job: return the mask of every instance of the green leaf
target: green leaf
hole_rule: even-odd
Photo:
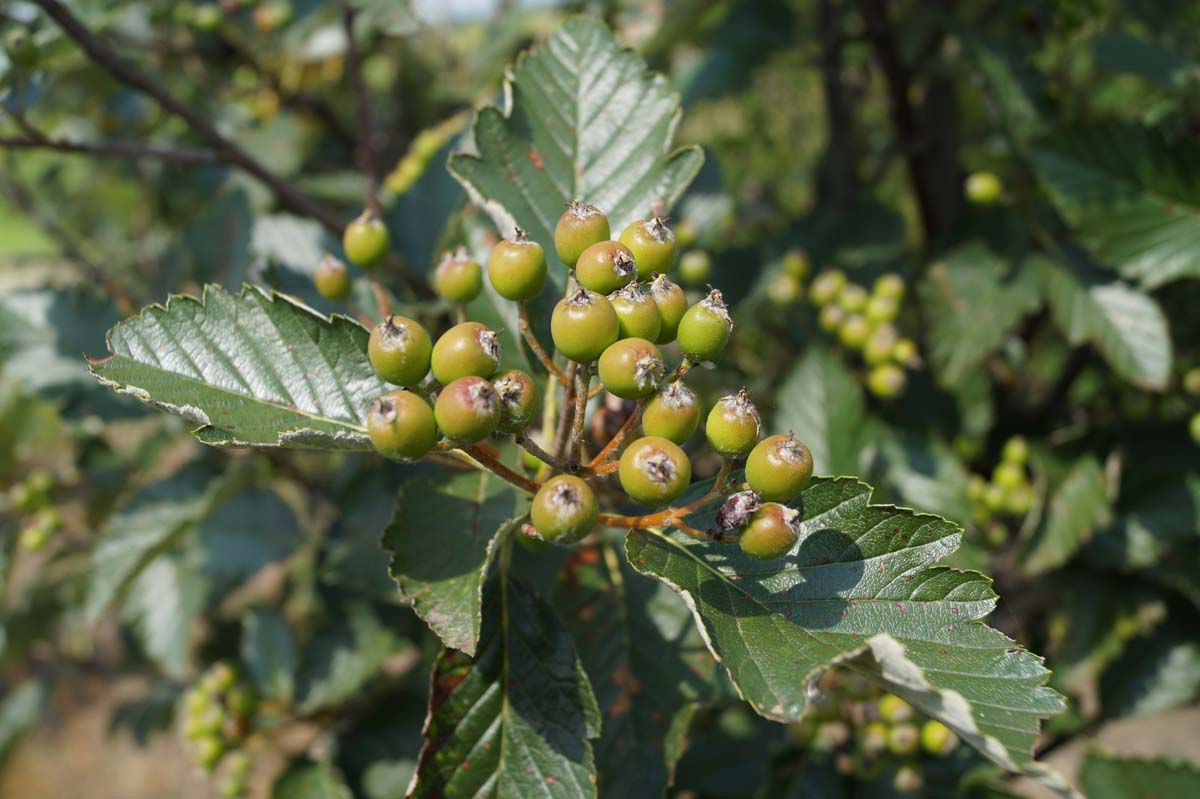
[[[1185,59],[1156,43],[1136,36],[1127,31],[1111,30],[1103,33],[1092,40],[1091,47],[1096,66],[1105,70],[1136,75],[1163,89],[1180,88],[1186,80],[1185,71],[1192,65]]]
[[[1200,189],[1193,177],[1200,171],[1200,144],[1170,140],[1161,132],[1131,124],[1107,123],[1063,130],[1040,142],[1033,157],[1040,178],[1062,216],[1075,228],[1080,240],[1104,262],[1118,268],[1122,275],[1151,289],[1181,278],[1200,276],[1200,261],[1194,255],[1200,245]]]
[[[454,649],[443,650],[434,666],[425,744],[420,755],[415,783],[409,794],[414,799],[455,799],[484,796],[500,799],[526,799],[537,796],[555,799],[596,799],[596,768],[589,740],[600,734],[600,718],[595,698],[569,636],[550,607],[517,580],[504,584],[498,576],[485,586],[484,623],[478,650],[474,659]]]
[[[869,503],[871,488],[851,478],[815,479],[800,500],[804,516],[797,546],[788,556],[771,562],[751,560],[728,544],[698,543],[677,532],[633,531],[627,537],[627,553],[635,569],[662,579],[684,594],[711,650],[728,671],[740,693],[762,716],[790,723],[804,715],[813,678],[835,663],[842,663],[869,676],[955,730],[959,736],[1000,765],[1013,771],[1028,763],[1040,720],[1062,710],[1061,697],[1044,685],[1048,673],[1039,659],[979,620],[993,609],[996,597],[984,575],[930,566],[959,547],[961,529],[939,517]]]
[[[380,619],[366,603],[354,602],[332,614],[325,625],[303,648],[296,680],[296,693],[299,705],[306,712],[340,704],[358,693],[380,670],[389,657],[401,651],[409,644]]]
[[[293,765],[274,782],[271,793],[272,799],[353,799],[353,795],[339,771],[331,765],[324,763],[310,763],[306,762]]]
[[[263,608],[256,608],[247,612],[243,622],[243,632],[241,644],[242,659],[262,696],[288,703],[294,696],[296,660],[295,646],[290,628],[285,618],[278,612]]]
[[[110,300],[86,289],[36,289],[7,293],[0,297],[0,375],[20,380],[34,393],[57,393],[91,387],[80,353],[94,351],[104,330],[120,319],[115,306]]]
[[[1036,575],[1058,567],[1070,560],[1077,550],[1092,537],[1096,530],[1106,527],[1112,520],[1112,510],[1103,469],[1095,458],[1088,456],[1077,461],[1063,480],[1053,491],[1047,504],[1045,515],[1029,544],[1021,560],[1021,570],[1027,574]]]
[[[168,553],[154,558],[140,572],[131,584],[121,612],[123,620],[130,623],[146,654],[172,678],[181,679],[187,676],[191,658],[191,624],[204,608],[208,588],[201,573],[187,567],[178,557]]]
[[[1028,270],[1021,269],[1010,275],[1004,261],[980,245],[972,244],[958,249],[944,260],[932,266],[918,289],[929,324],[929,355],[940,381],[946,386],[955,386],[967,379],[980,363],[1003,343],[1024,316],[1037,308],[1041,299],[1037,284]]]
[[[1119,281],[1103,280],[1094,274],[1084,272],[1069,264],[1058,264],[1039,258],[1034,264],[1052,313],[1058,325],[1073,346],[1089,341],[1101,352],[1116,372],[1136,385],[1148,389],[1165,390],[1170,377],[1172,346],[1166,317],[1154,298]]]
[[[808,445],[813,455],[816,472],[825,474],[854,473],[859,470],[859,456],[863,444],[864,400],[861,386],[839,361],[821,347],[810,347],[802,360],[785,379],[776,392],[775,429],[791,431]]]
[[[684,747],[689,723],[700,704],[718,698],[724,686],[717,673],[716,665],[700,637],[687,606],[666,586],[637,574],[608,544],[577,549],[565,566],[553,596],[554,604],[571,635],[596,695],[603,722],[601,736],[595,745],[599,794],[606,796],[661,798]]]
[[[951,447],[936,439],[912,433],[898,433],[882,438],[879,451],[882,466],[888,482],[908,505],[923,508],[951,519],[970,519],[972,505],[966,495],[969,473]]]
[[[567,278],[550,245],[556,221],[569,201],[576,198],[595,204],[608,215],[614,234],[635,219],[645,217],[657,203],[667,211],[698,172],[704,157],[697,146],[667,152],[680,117],[679,101],[662,75],[645,73],[645,65],[633,51],[620,48],[602,22],[585,16],[568,19],[548,40],[518,58],[505,85],[505,109],[490,106],[479,110],[472,129],[476,152],[452,154],[448,167],[505,236],[517,225],[546,246],[552,278],[561,292]]]
[[[417,478],[406,481],[398,494],[393,519],[383,534],[382,546],[392,553],[390,573],[399,585],[401,596],[433,630],[446,646],[473,656],[481,624],[481,592],[497,532],[518,522],[518,495],[506,482],[488,472],[469,472],[450,477]]]
[[[1183,797],[1200,796],[1200,770],[1193,763],[1165,758],[1147,759],[1124,757],[1096,752],[1086,754],[1081,773],[1083,789],[1090,799],[1145,799],[1149,797]]]
[[[1190,704],[1200,693],[1200,645],[1194,633],[1196,621],[1194,614],[1187,623],[1173,621],[1155,628],[1150,635],[1132,641],[1122,654],[1105,671],[1100,681],[1101,706],[1108,716],[1146,715]]]
[[[207,286],[202,300],[176,295],[164,306],[151,306],[113,328],[107,336],[111,357],[91,363],[91,370],[103,384],[157,408],[198,423],[197,436],[203,443],[220,446],[253,446],[334,449],[370,449],[364,418],[371,400],[390,389],[373,372],[366,355],[368,331],[352,319],[340,316],[327,318],[288,297],[248,286],[236,297],[215,286]]]
[[[6,693],[0,701],[0,762],[5,757],[22,733],[35,724],[40,716],[47,694],[45,685],[39,680],[29,679],[10,689],[6,689]]]

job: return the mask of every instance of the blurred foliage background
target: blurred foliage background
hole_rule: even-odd
[[[777,430],[792,429],[812,447],[819,473],[858,474],[877,487],[877,499],[941,514],[967,528],[953,565],[986,570],[1003,600],[991,623],[1046,658],[1071,709],[1050,722],[1041,750],[1094,796],[1135,796],[1121,788],[1197,785],[1200,672],[1200,401],[1200,117],[1200,5],[1172,0],[795,0],[560,3],[354,1],[352,30],[375,120],[368,136],[383,174],[385,218],[401,257],[385,277],[398,305],[446,320],[424,277],[444,249],[495,235],[444,167],[448,152],[468,146],[472,109],[501,99],[507,64],[573,12],[596,14],[668,79],[684,103],[675,141],[704,147],[705,167],[671,216],[686,253],[679,273],[695,292],[709,281],[723,288],[740,330],[726,362],[697,381],[709,400],[745,383]],[[96,385],[82,355],[103,356],[105,330],[144,305],[209,284],[274,286],[323,311],[339,310],[314,292],[310,278],[324,250],[339,252],[339,226],[360,209],[365,188],[341,8],[314,0],[70,3],[84,36],[56,22],[54,1],[0,3],[0,759],[0,796],[204,796],[223,788],[196,772],[178,726],[187,691],[232,663],[257,696],[252,734],[234,731],[248,753],[250,795],[400,797],[418,754],[434,640],[400,601],[378,545],[400,483],[438,467],[389,465],[370,457],[207,450],[193,441],[183,420],[157,415]],[[860,755],[877,698],[833,675],[813,724],[792,729],[759,719],[733,697],[698,714],[675,778],[675,798],[913,795],[894,775],[899,766],[920,772],[918,795],[999,797],[1041,790],[1007,781],[963,747],[944,757],[897,753],[885,776]],[[883,379],[821,301],[817,275],[836,269],[867,290],[885,273],[905,280],[894,327],[915,345],[896,380]],[[357,279],[350,310],[374,307],[369,285]]]

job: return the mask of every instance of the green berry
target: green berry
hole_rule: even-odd
[[[871,393],[882,399],[893,399],[903,392],[907,379],[903,370],[894,364],[883,364],[873,368],[868,375],[867,386]]]
[[[846,318],[846,313],[838,304],[830,303],[821,307],[818,317],[818,324],[821,329],[828,333],[835,333],[841,326]]]
[[[228,777],[219,784],[218,792],[221,799],[239,799],[243,796],[245,789],[244,781],[230,777]]]
[[[513,239],[501,241],[494,246],[488,261],[488,275],[493,287],[500,296],[511,301],[522,302],[531,300],[540,293],[546,282],[548,270],[544,251],[540,244],[526,238],[524,231],[518,228]]]
[[[769,502],[761,505],[750,517],[739,538],[739,545],[745,554],[755,559],[770,560],[784,556],[794,547],[799,538],[800,512],[779,503]]]
[[[1029,513],[1036,500],[1036,494],[1032,485],[1027,482],[1023,482],[1005,491],[1004,510],[1014,516],[1023,516]]]
[[[957,747],[958,739],[949,727],[935,720],[928,720],[920,729],[920,742],[923,749],[931,755],[940,756],[947,754]]]
[[[833,269],[818,274],[811,284],[809,291],[809,298],[812,303],[819,306],[825,306],[834,301],[845,287],[847,281],[844,273],[837,269]]]
[[[994,173],[983,171],[971,173],[967,178],[965,184],[965,194],[970,202],[977,205],[992,205],[1000,198],[1003,188],[1001,181]]]
[[[1182,381],[1184,391],[1188,394],[1194,396],[1200,396],[1200,367],[1195,367],[1188,370],[1185,374]]]
[[[368,342],[368,356],[374,370],[383,379],[392,384],[409,387],[419,384],[429,372],[433,347],[429,336],[424,327],[414,320],[402,316],[392,315],[387,317],[373,329]]]
[[[432,287],[438,296],[450,303],[465,304],[477,298],[482,290],[482,268],[479,263],[470,258],[464,249],[456,253],[446,253],[436,267],[431,280]]]
[[[1197,412],[1191,419],[1189,423],[1189,432],[1194,442],[1200,445],[1200,412]]]
[[[439,394],[434,407],[434,414],[437,426],[447,438],[458,443],[467,444],[477,443],[491,435],[497,428],[501,419],[501,405],[496,391],[488,380],[474,375],[468,375],[457,379],[445,386]]]
[[[790,274],[782,272],[772,276],[767,285],[767,297],[774,305],[785,306],[791,305],[798,301],[802,293],[802,286],[800,280]]]
[[[803,280],[808,274],[810,264],[806,253],[802,250],[789,250],[785,255],[782,261],[782,267],[784,272],[799,280]]]
[[[688,304],[686,295],[682,288],[668,279],[665,275],[654,276],[650,289],[650,293],[658,308],[661,319],[661,330],[655,342],[661,344],[668,343],[675,340],[680,322],[688,309]]]
[[[711,259],[707,252],[702,250],[689,250],[680,257],[678,276],[685,285],[698,286],[703,284],[709,280],[712,270]]]
[[[681,381],[677,380],[664,387],[647,401],[643,409],[641,423],[643,431],[647,436],[662,437],[682,446],[694,433],[700,421],[700,403],[695,393]]]
[[[893,694],[885,694],[878,702],[879,717],[885,721],[893,724],[911,720],[914,715],[913,707],[901,698]]]
[[[575,276],[580,285],[592,291],[607,295],[627,285],[637,277],[637,267],[632,253],[625,245],[615,241],[602,241],[591,246],[580,255],[575,266]]]
[[[706,435],[709,443],[715,451],[727,458],[736,458],[743,457],[750,453],[758,441],[761,429],[761,418],[747,391],[743,389],[736,394],[727,395],[719,400],[710,411],[706,421]]]
[[[351,288],[351,280],[349,271],[344,263],[330,253],[325,253],[314,274],[314,284],[319,294],[326,299],[333,301],[338,301],[344,299],[349,295]]]
[[[869,755],[879,755],[887,746],[888,726],[880,721],[874,721],[866,724],[859,731],[857,739],[860,750]]]
[[[1003,461],[993,470],[992,481],[1006,491],[1014,488],[1024,483],[1026,478],[1025,471],[1023,467],[1015,463],[1007,461]]]
[[[515,434],[524,431],[536,419],[539,409],[539,392],[532,378],[526,373],[520,370],[509,370],[496,377],[492,382],[500,403],[501,418],[497,428],[501,433]]]
[[[702,362],[713,362],[720,356],[730,337],[733,327],[733,323],[719,290],[713,288],[704,299],[689,308],[680,321],[677,334],[681,351],[693,361]]]
[[[196,764],[205,770],[210,771],[216,766],[221,757],[224,748],[220,738],[215,735],[207,735],[197,739],[194,743],[195,750],[194,754]]]
[[[583,538],[596,526],[599,510],[594,493],[589,485],[579,477],[564,474],[553,477],[546,481],[538,491],[533,500],[530,513],[533,526],[544,540],[565,545],[577,542]]]
[[[844,286],[839,293],[837,300],[839,305],[849,314],[858,314],[864,310],[867,302],[868,296],[865,289],[857,284],[849,283]]]
[[[871,325],[863,316],[856,314],[849,314],[845,318],[838,330],[838,337],[842,344],[848,348],[856,350],[863,347],[871,332]]]
[[[413,392],[401,390],[379,397],[370,407],[367,417],[367,430],[373,445],[381,454],[393,460],[408,461],[419,459],[429,452],[436,442],[438,433],[434,413],[425,399]]]
[[[995,522],[987,525],[984,529],[984,544],[989,548],[998,548],[1004,545],[1008,538],[1008,529],[1003,523]]]
[[[993,483],[988,483],[984,492],[982,504],[990,513],[995,514],[1003,511],[1005,503],[1005,493],[1003,488]]]
[[[431,367],[435,378],[444,385],[464,376],[491,377],[497,370],[501,355],[501,350],[497,335],[479,322],[464,322],[453,327],[441,336],[432,348]]]
[[[237,669],[228,662],[221,661],[213,665],[205,675],[206,685],[212,693],[222,693],[229,690],[236,684],[238,677]]]
[[[637,283],[632,283],[610,295],[609,299],[618,317],[620,338],[641,338],[653,342],[657,341],[661,333],[663,318],[655,299]]]
[[[619,320],[613,306],[605,296],[581,288],[558,302],[552,314],[551,323],[551,335],[556,348],[569,359],[579,363],[589,363],[597,359],[619,337]]]
[[[879,325],[893,322],[898,315],[899,305],[897,301],[890,297],[873,295],[868,298],[863,312],[865,316],[871,323]]]
[[[1022,437],[1017,436],[1009,439],[1005,444],[1002,450],[1002,460],[1006,462],[1023,466],[1028,461],[1029,449],[1026,440]]]
[[[895,329],[890,325],[884,325],[873,329],[863,347],[863,358],[868,365],[877,366],[891,361],[898,338]]]
[[[364,268],[376,265],[387,256],[389,249],[389,235],[386,227],[381,220],[369,211],[365,212],[346,226],[343,236],[343,247],[346,257],[351,263]]]
[[[981,475],[973,474],[968,478],[967,487],[967,496],[970,501],[977,504],[982,502],[987,490],[988,483]]]
[[[877,278],[873,285],[873,296],[891,299],[898,303],[902,301],[905,294],[905,284],[903,279],[898,275],[894,273],[887,273]]]
[[[647,505],[659,506],[671,503],[686,490],[691,480],[691,464],[685,452],[676,444],[665,438],[648,436],[637,440],[626,448],[619,461],[619,479],[623,489],[634,501]]]
[[[901,794],[910,794],[914,795],[920,793],[924,784],[924,778],[916,766],[906,764],[899,767],[894,775],[892,787],[897,792]]]
[[[199,714],[211,705],[211,697],[203,691],[193,688],[186,693],[184,703],[185,712],[190,716],[194,716]]]
[[[611,234],[608,218],[594,206],[574,200],[558,220],[554,234],[555,249],[560,259],[569,268],[574,268],[582,253],[592,245],[609,239]]]
[[[609,393],[624,399],[638,399],[648,396],[657,390],[665,372],[665,366],[658,348],[652,342],[639,338],[620,339],[605,349],[598,360],[598,374],[601,382]]]
[[[673,265],[676,249],[676,238],[662,217],[656,217],[652,220],[637,220],[629,224],[621,233],[619,241],[631,251],[636,263],[639,280],[649,280],[654,273],[667,273]]]
[[[250,773],[252,766],[252,762],[248,753],[243,750],[238,750],[230,753],[226,759],[225,767],[232,776],[243,779]]]
[[[901,338],[896,341],[892,354],[892,358],[896,363],[907,366],[916,366],[919,361],[919,357],[916,344],[911,339],[905,338]]]
[[[767,437],[758,443],[747,458],[745,476],[750,487],[765,501],[788,502],[798,497],[808,483],[813,473],[813,458],[807,447],[792,435],[788,434]]]
[[[196,7],[193,21],[197,29],[206,32],[211,32],[216,30],[220,25],[223,20],[223,13],[219,5],[213,4],[205,4]]]
[[[888,734],[888,748],[894,755],[905,756],[915,754],[918,749],[920,741],[919,731],[915,724],[905,722],[896,724],[891,727]]]

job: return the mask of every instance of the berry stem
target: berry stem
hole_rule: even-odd
[[[589,462],[588,466],[593,469],[603,464],[613,456],[624,440],[627,435],[636,425],[640,419],[645,400],[638,400],[634,410],[601,451]]]
[[[483,467],[515,486],[529,493],[534,494],[539,490],[540,484],[530,480],[510,469],[493,456],[478,446],[461,447],[460,451],[467,455]]]
[[[668,385],[668,384],[684,378],[695,364],[690,358],[684,357],[680,364],[668,375],[662,381],[662,385]]]
[[[562,403],[555,438],[555,455],[560,459],[566,456],[567,443],[567,433],[570,428],[574,405],[574,397],[575,377],[578,366],[575,362],[571,362],[567,371],[568,382],[562,385]]]
[[[576,374],[575,409],[570,441],[570,463],[578,464],[581,458],[583,430],[589,394],[588,393],[591,376],[591,364],[584,364]]]
[[[684,518],[723,494],[724,484],[732,469],[732,461],[726,459],[714,480],[713,487],[702,496],[685,505],[674,507],[669,507],[655,513],[638,516],[632,516],[600,513],[598,523],[604,526],[627,529],[647,529],[666,526],[673,527],[698,540],[715,540],[712,534],[695,529],[682,522]]]
[[[545,352],[533,331],[529,322],[527,307],[526,303],[522,302],[518,304],[518,326],[522,336],[534,354],[550,374],[554,375],[562,385],[567,385],[569,380],[566,374],[555,364],[550,356]]]
[[[513,436],[514,443],[539,460],[557,470],[561,470],[565,469],[565,464],[560,460],[547,452],[532,439],[522,434],[517,434]]]

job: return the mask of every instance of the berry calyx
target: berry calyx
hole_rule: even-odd
[[[459,304],[468,303],[477,298],[482,290],[482,269],[479,263],[470,258],[464,248],[455,253],[446,253],[437,266],[431,280],[432,287],[437,295],[448,302]]]
[[[329,253],[325,253],[314,274],[314,285],[320,295],[326,299],[333,301],[338,301],[346,298],[351,290],[351,279],[348,268],[342,261]]]
[[[539,408],[539,394],[538,389],[532,378],[525,372],[513,369],[505,372],[496,377],[492,382],[500,403],[501,417],[497,429],[503,433],[515,434],[524,431],[536,418]]]
[[[693,435],[699,424],[701,412],[699,399],[694,392],[681,381],[677,380],[664,387],[647,401],[643,409],[641,423],[643,431],[647,436],[660,437],[682,445]]]
[[[601,294],[609,294],[629,284],[637,275],[637,267],[633,255],[625,245],[615,241],[601,241],[587,248],[579,257],[575,266],[575,278],[583,287]]]
[[[432,345],[429,335],[419,323],[406,317],[391,314],[372,330],[368,343],[368,356],[373,369],[383,380],[396,385],[410,387],[419,384],[429,372],[432,354]]]
[[[343,235],[343,249],[348,260],[355,265],[366,268],[376,265],[386,257],[390,246],[389,235],[386,227],[381,220],[368,210],[347,225]]]
[[[743,389],[737,393],[725,396],[718,401],[711,410],[706,421],[706,435],[710,445],[718,453],[728,458],[743,457],[750,453],[758,441],[761,429],[761,418],[747,391]]]
[[[730,495],[717,510],[716,517],[716,522],[720,530],[724,532],[738,530],[746,525],[750,518],[760,508],[761,500],[754,491],[748,490]]]
[[[836,299],[846,284],[846,276],[839,270],[833,269],[820,273],[813,281],[809,290],[809,298],[815,305],[824,306]]]
[[[799,496],[808,483],[813,473],[813,461],[811,453],[806,446],[790,434],[769,436],[757,444],[748,456],[745,471],[746,480],[750,487],[765,500],[779,502],[788,502]]]
[[[712,362],[718,358],[729,340],[733,327],[733,323],[719,290],[711,289],[705,298],[689,308],[680,321],[677,333],[680,348],[682,352],[694,361],[703,362]]]
[[[493,287],[500,296],[511,301],[524,302],[532,299],[540,293],[546,281],[548,270],[544,251],[540,244],[527,238],[522,230],[518,228],[513,239],[500,241],[494,246],[488,261],[488,276]]]
[[[799,538],[800,512],[779,503],[769,502],[763,504],[751,515],[739,538],[740,547],[745,554],[756,559],[767,560],[779,558],[787,554],[795,545]]]
[[[605,349],[598,360],[598,373],[600,381],[608,392],[623,399],[637,399],[648,396],[658,389],[665,371],[665,366],[658,347],[646,339],[638,338],[620,339]]]
[[[605,296],[581,288],[558,302],[552,314],[551,323],[551,335],[556,348],[568,358],[579,363],[589,363],[597,359],[619,336],[619,321],[613,306]]]
[[[498,427],[501,417],[501,405],[497,392],[488,380],[474,375],[459,378],[446,385],[439,394],[434,407],[434,414],[437,426],[447,438],[457,443],[468,444],[476,443],[490,436]]]
[[[688,309],[688,304],[686,295],[682,288],[668,279],[665,275],[659,274],[653,278],[650,288],[650,294],[658,308],[661,319],[661,327],[659,335],[655,341],[660,344],[668,343],[675,340],[680,322]]]
[[[373,402],[367,414],[367,429],[374,448],[387,458],[402,461],[416,460],[427,454],[436,442],[438,434],[434,411],[422,397],[412,392],[401,390],[384,395]]]
[[[648,280],[655,273],[667,273],[673,265],[676,249],[676,237],[661,216],[650,220],[634,220],[621,233],[619,241],[631,251],[636,263],[639,280]]]
[[[532,524],[539,535],[545,540],[562,545],[573,544],[584,538],[597,525],[599,510],[593,490],[583,479],[572,475],[558,475],[547,480],[538,491],[533,500],[530,512]]]
[[[628,446],[620,458],[618,473],[621,487],[634,501],[648,505],[666,505],[678,498],[687,488],[691,480],[691,464],[686,454],[677,444],[661,437],[648,436],[637,440]]]
[[[620,338],[641,338],[652,342],[656,342],[661,332],[663,319],[655,299],[637,283],[632,283],[610,295],[609,299],[618,317]]]
[[[440,337],[432,349],[431,366],[435,378],[444,385],[464,376],[491,377],[498,368],[501,352],[497,335],[479,322],[465,322],[454,326]]]
[[[556,224],[554,235],[554,241],[556,252],[560,260],[570,268],[574,268],[583,252],[592,245],[609,239],[611,234],[609,222],[606,216],[595,207],[576,199],[571,202]]]

